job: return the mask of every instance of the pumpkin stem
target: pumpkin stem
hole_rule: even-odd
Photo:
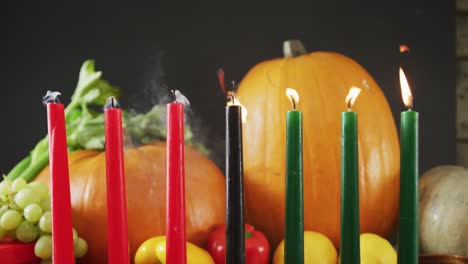
[[[284,57],[296,57],[302,55],[309,53],[308,52],[305,48],[303,44],[300,40],[285,40],[283,44],[283,53]]]

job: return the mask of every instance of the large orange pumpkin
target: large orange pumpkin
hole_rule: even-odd
[[[160,142],[153,145],[147,145],[137,148],[126,150],[125,155],[129,241],[132,259],[139,245],[150,237],[165,234],[165,214],[166,181],[165,177],[166,147],[165,143]],[[70,167],[71,199],[73,210],[73,223],[78,232],[89,243],[89,251],[82,263],[107,263],[106,189],[105,152],[85,151],[78,151],[70,154],[69,159]],[[199,245],[204,244],[210,233],[216,225],[223,224],[225,215],[225,191],[224,178],[220,170],[209,160],[205,156],[187,146],[185,150],[186,178],[186,192],[187,236],[188,240]],[[49,177],[49,169],[45,168],[36,180],[48,182]]]
[[[359,151],[360,224],[361,232],[369,232],[388,237],[394,227],[398,213],[399,173],[399,144],[394,120],[385,96],[373,78],[357,63],[351,59],[337,53],[323,52],[305,53],[299,56],[275,59],[260,63],[250,70],[241,82],[238,89],[238,98],[248,110],[247,122],[244,128],[244,159],[246,214],[251,223],[266,233],[274,247],[284,236],[285,172],[285,136],[286,112],[291,109],[291,103],[285,95],[285,88],[291,87],[297,90],[300,96],[298,107],[303,113],[304,229],[321,232],[326,235],[334,242],[335,246],[339,246],[340,214],[340,113],[346,110],[345,98],[351,86],[361,87],[362,91],[352,109],[358,113]],[[303,51],[302,44],[295,42],[289,42],[285,45],[287,53],[291,54],[295,51]]]

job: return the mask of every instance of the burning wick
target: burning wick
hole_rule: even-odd
[[[60,103],[59,98],[58,96],[62,94],[61,93],[57,91],[51,92],[49,89],[46,94],[43,98],[43,104],[52,103]]]
[[[294,111],[296,108],[296,106],[299,101],[299,95],[295,89],[291,88],[287,88],[285,93],[286,95],[290,100],[292,104]]]
[[[228,100],[226,105],[228,106],[233,105],[237,105],[241,107],[242,111],[242,122],[246,124],[247,118],[248,111],[247,110],[240,102],[235,96],[235,93],[231,91],[228,92],[227,100]]]
[[[237,86],[235,82],[236,81],[232,81],[231,83],[231,87],[229,91],[228,90],[226,97],[227,95],[227,101],[232,100],[233,103],[236,104],[236,99],[234,95],[235,93],[235,89],[236,91]]]
[[[361,91],[361,89],[357,87],[351,87],[349,91],[348,95],[347,95],[345,100],[348,108],[348,111],[351,111],[351,108],[356,100]]]
[[[237,104],[236,103],[235,93],[231,91],[227,92],[227,97],[228,105],[232,104],[233,105]]]
[[[229,90],[226,88],[225,81],[225,74],[223,69],[218,69],[217,71],[217,75],[220,86],[222,90],[226,97],[226,105],[228,106],[233,105],[237,105],[241,107],[242,115],[242,123],[246,123],[248,111],[247,110],[240,102],[235,96],[235,91],[237,87],[237,85],[235,81],[231,81],[231,87]]]
[[[231,86],[229,90],[226,88],[225,79],[225,74],[223,69],[221,68],[217,70],[217,75],[219,84],[223,93],[226,95],[226,99],[228,102],[232,102],[233,104],[237,104],[235,103],[236,101],[234,95],[235,91],[237,87],[236,82],[234,81],[231,82]]]
[[[118,102],[114,96],[112,96],[108,98],[105,103],[104,108],[104,109],[119,108],[120,106]]]

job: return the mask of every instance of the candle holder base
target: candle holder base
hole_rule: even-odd
[[[10,241],[4,241],[0,242],[0,257],[1,263],[16,263],[35,264],[40,264],[40,259],[35,256],[34,250],[35,242],[31,243],[22,243],[17,241],[13,241],[9,240]]]

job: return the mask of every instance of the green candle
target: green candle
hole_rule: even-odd
[[[341,197],[340,254],[340,264],[360,264],[360,238],[359,215],[359,189],[358,166],[358,144],[357,113],[351,111],[351,107],[360,92],[360,88],[351,88],[346,100],[348,107],[348,111],[342,113],[341,118]]]
[[[405,104],[409,109],[401,113],[400,142],[401,149],[400,168],[400,207],[399,230],[398,255],[398,263],[410,264],[414,264],[418,263],[418,251],[419,247],[418,242],[418,113],[412,110],[412,96],[406,78],[402,69],[400,67],[400,79],[403,99]]]
[[[288,88],[286,93],[291,100],[293,105],[293,110],[287,112],[286,139],[286,193],[285,230],[284,261],[285,264],[304,264],[304,243],[303,204],[303,171],[302,148],[302,112],[295,109],[299,98],[295,90]]]

